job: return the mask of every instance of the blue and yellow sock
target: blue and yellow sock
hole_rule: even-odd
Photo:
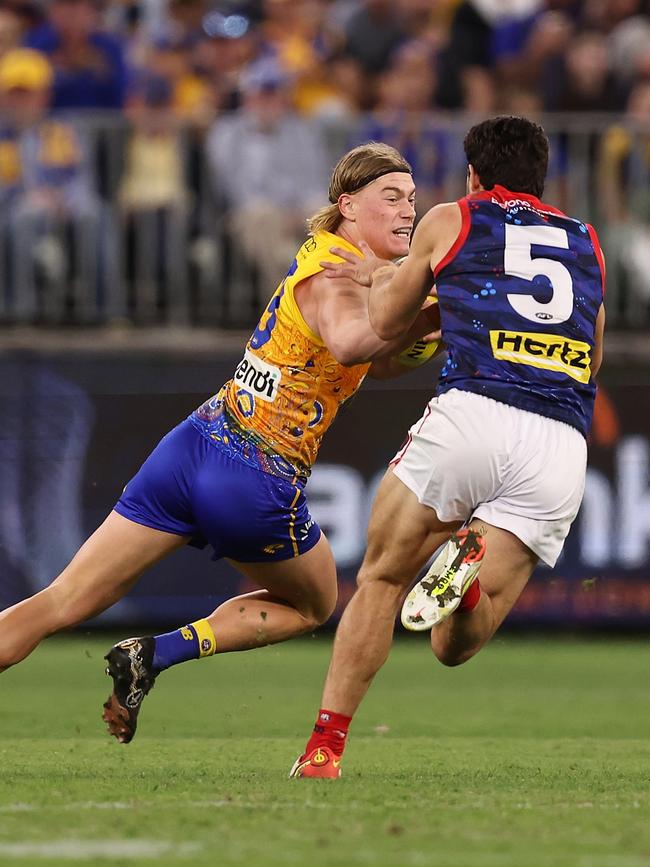
[[[154,637],[155,647],[153,662],[153,666],[157,673],[179,663],[212,655],[216,652],[216,640],[212,629],[207,619],[202,619],[174,631]]]

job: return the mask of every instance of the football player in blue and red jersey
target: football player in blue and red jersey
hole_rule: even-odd
[[[435,395],[391,464],[378,491],[370,521],[367,552],[358,577],[358,588],[340,621],[317,723],[306,748],[292,769],[291,776],[337,777],[350,720],[390,650],[395,617],[402,605],[402,624],[413,630],[431,629],[432,651],[445,666],[463,664],[485,645],[514,605],[540,559],[553,567],[580,505],[585,483],[586,445],[596,390],[594,379],[602,360],[604,261],[594,228],[541,201],[548,160],[548,141],[541,127],[521,117],[496,117],[471,128],[464,143],[468,166],[467,197],[432,208],[417,226],[408,258],[399,266],[379,261],[364,244],[365,259],[344,253],[343,261],[326,267],[334,277],[345,275],[369,287],[369,321],[382,339],[396,339],[409,328],[434,280],[448,356]],[[423,579],[404,597],[422,568],[441,545],[441,551]]]

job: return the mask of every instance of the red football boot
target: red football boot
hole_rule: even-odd
[[[304,777],[308,778],[337,779],[341,776],[340,764],[341,758],[335,754],[333,750],[326,746],[315,747],[309,754],[303,755],[296,760],[289,774],[289,778],[297,778]]]

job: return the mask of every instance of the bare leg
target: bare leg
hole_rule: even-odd
[[[0,672],[26,657],[46,636],[76,624],[108,608],[128,592],[142,572],[168,554],[187,543],[188,538],[156,530],[131,521],[112,511],[104,522],[84,544],[70,563],[48,588],[0,613]]]
[[[325,537],[321,536],[319,542],[308,552],[294,559],[271,563],[234,563],[237,569],[265,589],[231,599],[220,606],[208,619],[216,638],[218,652],[245,650],[286,640],[315,628],[329,617],[334,609],[337,597],[336,567],[330,547]]]
[[[237,568],[265,589],[231,599],[223,604],[207,619],[214,635],[217,653],[245,650],[286,640],[314,628],[330,616],[336,603],[337,587],[335,563],[327,540],[322,534],[317,544],[308,552],[293,559],[272,563],[234,563]],[[108,652],[108,672],[113,678],[113,691],[104,705],[103,717],[111,734],[124,743],[130,742],[135,734],[141,704],[153,685],[158,672],[153,668],[159,638],[147,637],[122,641]],[[198,642],[189,655],[172,656],[164,667],[195,658]]]
[[[459,665],[471,658],[486,644],[501,624],[516,602],[538,562],[538,557],[510,532],[490,525],[480,520],[473,520],[470,525],[475,528],[482,527],[486,540],[486,552],[478,576],[482,591],[478,605],[470,612],[456,612],[433,628],[431,634],[431,644],[436,657],[445,665]]]
[[[414,494],[389,470],[382,481],[374,503],[368,534],[368,547],[358,578],[358,589],[346,608],[338,628],[322,701],[322,708],[351,717],[365,695],[376,673],[386,660],[392,643],[395,618],[405,593],[432,554],[460,524],[439,522],[434,510],[419,504]]]

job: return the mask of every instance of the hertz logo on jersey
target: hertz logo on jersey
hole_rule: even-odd
[[[500,330],[492,330],[489,335],[493,354],[496,359],[528,365],[563,373],[580,382],[588,383],[591,373],[591,346],[587,343],[551,334],[519,332]]]

